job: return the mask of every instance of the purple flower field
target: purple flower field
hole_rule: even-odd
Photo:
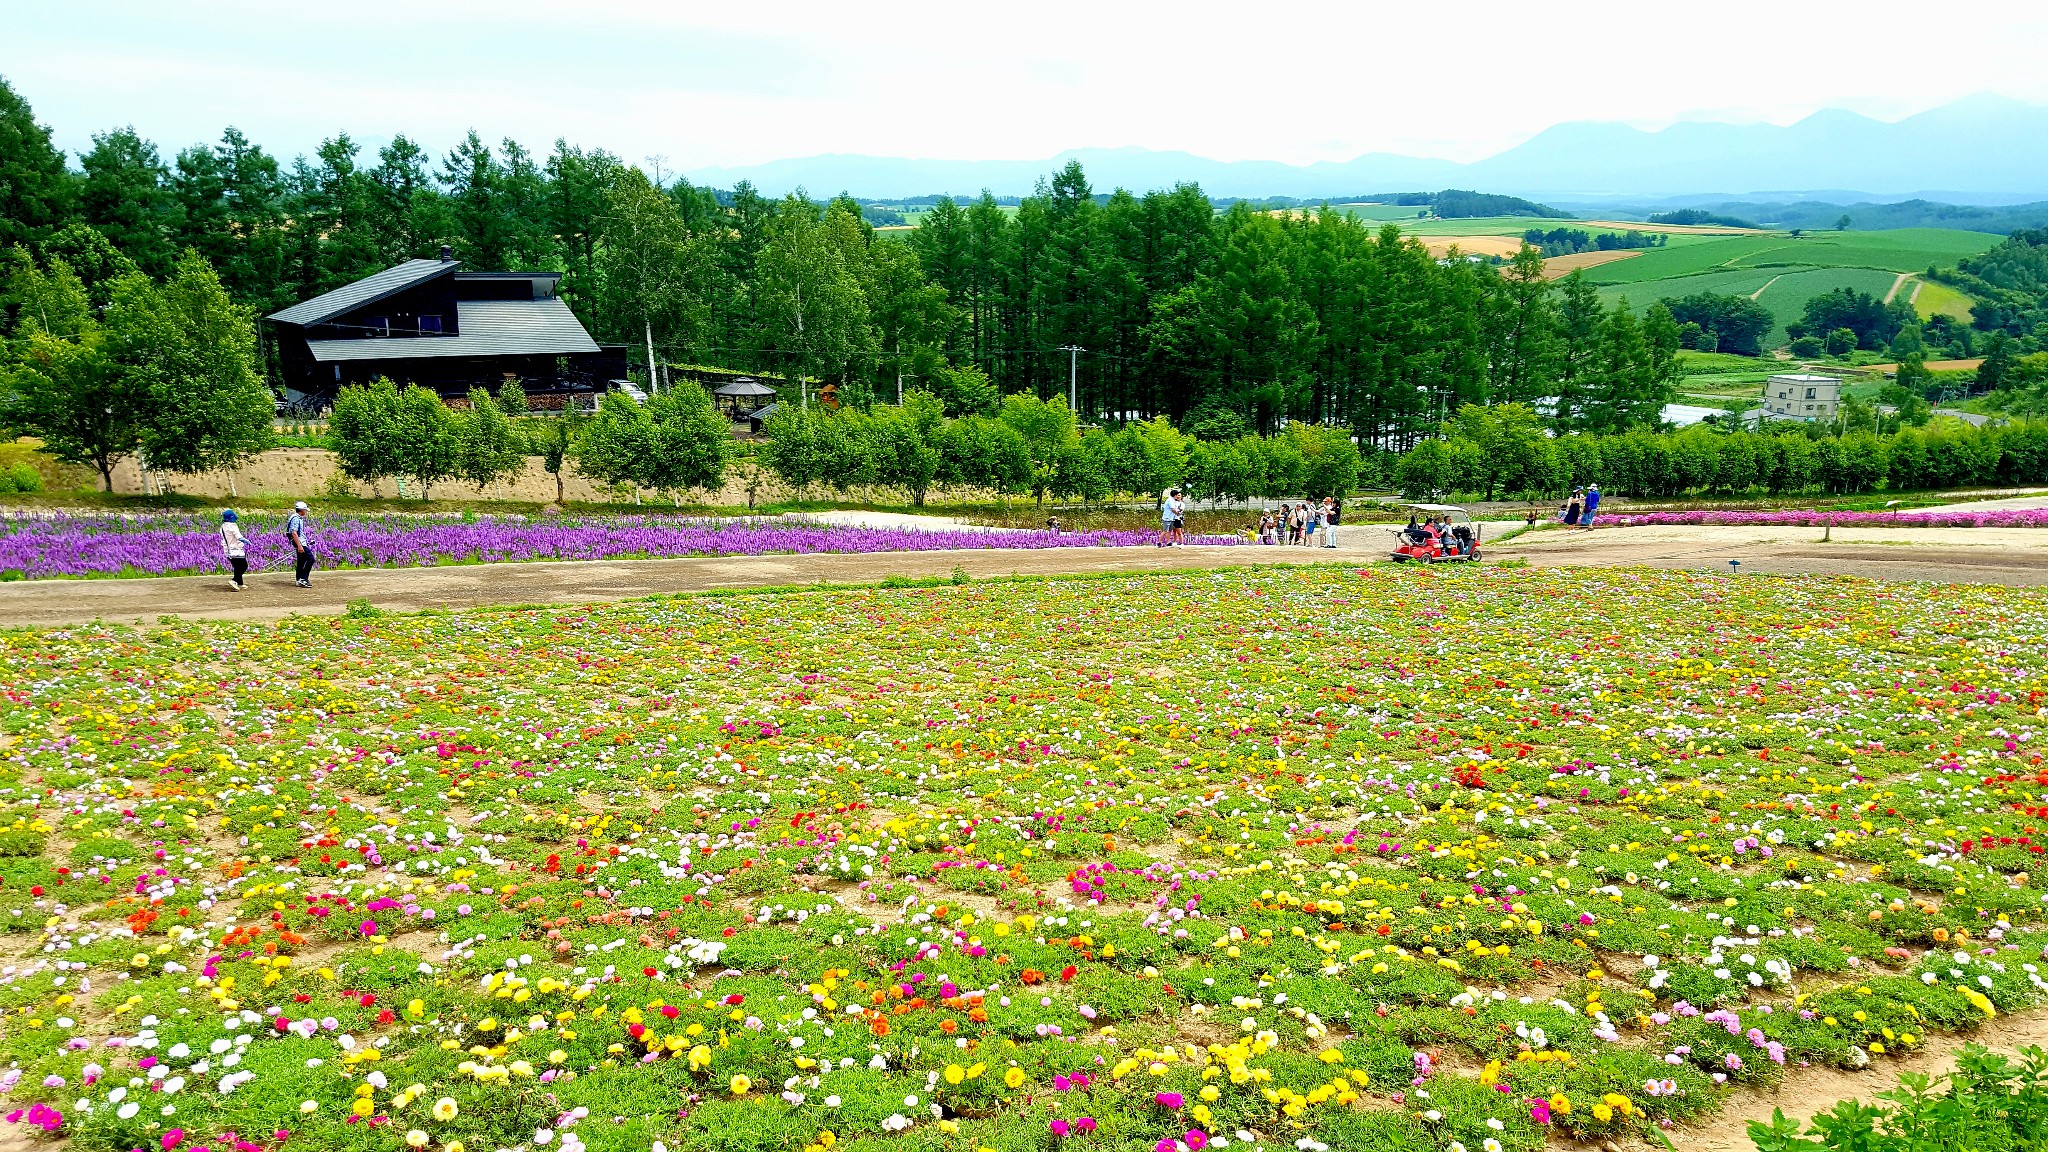
[[[1153,533],[1104,530],[1081,532],[934,530],[841,526],[780,519],[705,519],[651,515],[446,518],[410,515],[344,516],[315,516],[313,538],[320,568],[395,568],[457,563],[811,553],[860,553],[962,549],[1031,549],[1150,545]],[[62,515],[0,519],[0,572],[28,578],[200,574],[227,571],[217,535],[218,522],[210,517],[171,515]],[[248,514],[240,520],[252,572],[292,568],[281,514]],[[1235,544],[1232,537],[1200,537],[1196,544]]]
[[[1870,512],[1705,510],[1600,516],[1602,526],[1697,525],[1741,526],[1797,526],[1969,528],[2048,528],[2048,509],[1939,512]]]

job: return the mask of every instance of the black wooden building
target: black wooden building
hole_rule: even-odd
[[[289,400],[314,404],[331,397],[343,385],[388,377],[398,384],[421,384],[450,399],[477,385],[493,388],[515,375],[529,395],[543,396],[604,391],[609,381],[626,377],[624,347],[598,345],[557,293],[560,272],[465,272],[443,247],[440,259],[414,259],[267,316],[275,337]]]

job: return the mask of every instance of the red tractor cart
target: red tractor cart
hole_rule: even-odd
[[[1390,557],[1395,562],[1422,562],[1426,563],[1475,562],[1481,558],[1481,525],[1474,523],[1464,509],[1458,506],[1438,504],[1410,504],[1411,518],[1408,525],[1396,530],[1396,541]]]

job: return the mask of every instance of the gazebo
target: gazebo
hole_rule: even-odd
[[[733,421],[742,420],[751,412],[777,395],[776,390],[749,377],[741,377],[712,390]]]

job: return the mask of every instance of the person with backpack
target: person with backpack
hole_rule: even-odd
[[[286,523],[286,534],[295,554],[295,582],[298,587],[310,588],[310,576],[315,563],[314,539],[311,532],[308,505],[303,501],[297,501]]]
[[[238,526],[237,513],[231,509],[224,509],[219,533],[224,555],[231,569],[230,589],[238,592],[245,589],[245,577],[247,569],[246,541]]]

